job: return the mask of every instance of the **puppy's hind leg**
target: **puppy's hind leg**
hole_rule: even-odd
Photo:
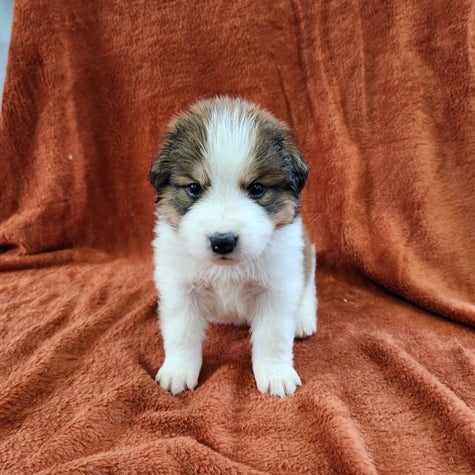
[[[310,336],[316,332],[317,328],[317,309],[318,305],[316,293],[315,278],[316,261],[315,252],[315,247],[312,246],[311,262],[304,289],[300,301],[295,320],[295,337],[302,338]]]

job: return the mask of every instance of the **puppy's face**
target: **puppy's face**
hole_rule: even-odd
[[[168,127],[163,146],[151,167],[150,178],[158,193],[158,217],[174,226],[185,251],[197,258],[210,260],[217,264],[233,264],[258,256],[267,246],[275,229],[291,223],[298,214],[299,196],[307,177],[308,169],[292,139],[288,128],[269,113],[258,108],[254,105],[238,99],[220,98],[198,102],[189,111],[175,118]]]

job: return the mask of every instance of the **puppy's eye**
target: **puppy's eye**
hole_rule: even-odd
[[[247,188],[248,194],[248,196],[252,199],[259,199],[263,197],[266,191],[266,187],[262,184],[258,182],[254,182]]]
[[[192,183],[186,186],[186,191],[189,196],[194,199],[198,198],[201,194],[202,193],[202,189],[199,183]]]

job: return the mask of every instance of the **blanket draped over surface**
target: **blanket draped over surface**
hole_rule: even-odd
[[[372,1],[239,0],[155,1],[16,0],[0,128],[0,473],[118,473],[473,473],[475,469],[475,239],[474,4],[470,0]],[[219,94],[237,95],[258,103],[289,123],[311,171],[302,198],[302,216],[317,247],[318,331],[314,336],[294,343],[294,364],[304,383],[293,396],[281,399],[257,392],[252,372],[250,340],[247,328],[210,325],[203,349],[203,365],[197,390],[174,396],[162,390],[153,379],[165,356],[157,319],[157,297],[152,278],[152,242],[154,219],[154,190],[148,182],[148,171],[168,119],[197,99]]]

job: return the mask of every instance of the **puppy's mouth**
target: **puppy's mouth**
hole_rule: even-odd
[[[227,256],[214,256],[211,260],[214,264],[219,265],[232,265],[236,264],[238,260],[234,256],[230,256],[226,255]]]

